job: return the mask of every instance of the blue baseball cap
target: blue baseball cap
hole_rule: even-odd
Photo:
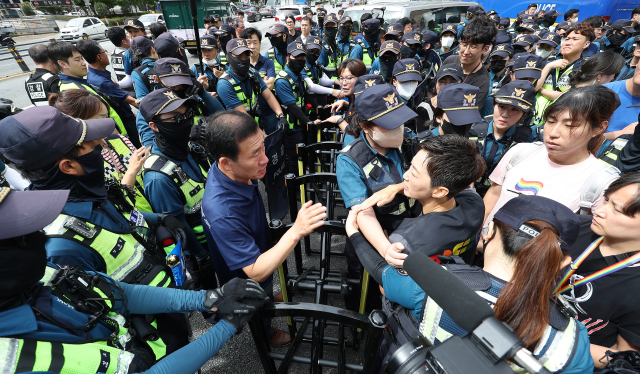
[[[329,23],[335,23],[337,27],[339,21],[336,14],[334,13],[329,13],[325,18],[324,22],[324,26],[326,26],[328,22]]]
[[[453,83],[442,88],[438,94],[437,99],[437,107],[443,109],[452,124],[456,126],[463,126],[483,121],[479,111],[478,100],[479,88],[465,83]]]
[[[440,36],[442,37],[446,32],[453,33],[454,36],[457,40],[457,32],[458,34],[457,26],[453,24],[448,24],[446,25],[445,25],[441,32]]]
[[[251,52],[247,45],[247,43],[245,39],[239,38],[233,38],[235,39],[231,39],[227,44],[227,48],[226,46],[227,53],[231,53],[234,55],[239,55],[243,53],[244,52]]]
[[[418,116],[415,112],[407,107],[401,99],[394,87],[388,84],[381,84],[366,88],[359,96],[355,104],[358,115],[361,120],[371,121],[376,125],[385,129],[390,130],[396,129],[407,121]]]
[[[139,56],[147,52],[150,48],[154,46],[154,42],[145,36],[137,36],[131,41],[130,46],[131,51],[134,55]]]
[[[372,86],[377,85],[385,84],[384,80],[381,75],[377,74],[367,74],[357,78],[356,82],[354,86],[354,95],[358,96],[360,94],[367,88]]]
[[[523,46],[521,47],[533,46],[536,42],[534,37],[532,36],[534,35],[518,35],[518,36],[513,44],[513,46]]]
[[[410,31],[405,34],[404,35],[402,39],[403,42],[407,42],[409,44],[420,44],[420,46],[422,42],[422,38],[420,32],[415,31],[411,30],[413,31]]]
[[[400,54],[401,44],[397,41],[393,40],[391,41],[387,41],[383,42],[381,47],[380,48],[379,56],[389,51],[397,55]]]
[[[91,141],[106,138],[115,130],[115,121],[110,118],[86,120],[75,119],[62,113],[56,108],[48,106],[41,106],[27,109],[17,114],[0,120],[0,152],[7,160],[28,171],[35,171],[52,165],[75,147],[86,141]]]
[[[431,44],[431,46],[434,46],[438,41],[438,35],[434,32],[430,30],[424,30],[426,31],[422,31],[421,35],[422,39],[422,44],[423,48],[426,44]]]
[[[171,87],[181,85],[193,85],[190,74],[190,71],[187,66],[182,60],[174,58],[163,58],[156,61],[154,66],[155,74],[158,78],[163,80],[166,85]]]
[[[267,35],[276,35],[280,33],[286,33],[287,29],[285,25],[281,23],[274,23],[274,24],[270,26],[268,30],[266,32]],[[326,25],[326,20],[325,23]]]
[[[380,19],[376,18],[372,18],[365,20],[362,24],[362,29],[365,30],[379,30],[380,28]]]
[[[403,24],[397,23],[391,23],[393,24],[389,24],[385,32],[385,34],[389,34],[398,35],[403,33],[404,29],[402,25]]]
[[[353,25],[353,21],[351,17],[343,15],[339,22],[339,26],[341,26],[347,22],[351,22]]]
[[[134,29],[144,30],[145,28],[144,24],[138,19],[134,18],[127,18],[126,20],[125,18],[124,24],[125,30],[127,27],[136,28]]]
[[[509,44],[501,44],[494,46],[494,47],[492,51],[491,50],[490,56],[510,57],[512,56],[514,51],[513,47]]]
[[[520,109],[524,112],[529,112],[534,104],[536,96],[536,92],[531,82],[524,80],[515,80],[501,87],[494,97],[495,102],[514,106]]]
[[[156,52],[160,58],[165,57],[174,57],[176,53],[180,47],[180,44],[176,38],[170,33],[166,32],[158,36],[153,44],[154,48]]]
[[[498,25],[500,29],[506,29],[510,26],[511,22],[511,19],[508,17],[501,17]]]
[[[287,53],[288,55],[297,56],[304,54],[306,55],[306,50],[304,44],[301,42],[294,41],[287,46]]]
[[[552,10],[548,10],[545,14],[545,16],[554,17],[554,16],[556,17],[561,15],[565,13],[560,13],[555,9],[550,9]]]
[[[498,30],[495,37],[495,45],[504,44],[511,44],[511,37],[507,32],[506,30]]]
[[[148,122],[153,122],[159,115],[173,111],[177,109],[181,106],[190,103],[195,104],[196,100],[192,97],[182,99],[179,97],[172,91],[166,88],[161,88],[154,91],[145,96],[140,105],[140,112],[145,120]]]
[[[543,59],[539,56],[532,54],[529,53],[525,54],[520,54],[514,63],[512,69],[517,79],[522,79],[529,78],[540,79],[542,69],[544,65]]]
[[[632,34],[636,32],[632,25],[632,21],[631,20],[619,19],[614,22],[611,26],[612,29],[622,29]]]
[[[470,13],[472,13],[476,15],[482,15],[486,14],[485,10],[479,5],[472,5],[468,8],[467,12]]]
[[[555,31],[556,30],[568,30],[571,26],[571,25],[568,21],[564,21],[557,24]]]
[[[322,42],[320,38],[316,36],[311,35],[307,38],[306,43],[306,48],[308,49],[313,48],[317,48],[321,50],[322,50]]]
[[[204,49],[215,49],[219,48],[219,45],[217,39],[209,35],[204,35],[201,39],[201,48]]]
[[[546,36],[539,41],[538,44],[546,44],[551,46],[555,48],[556,47],[560,44],[562,37],[561,35],[554,33],[549,32]]]
[[[533,35],[539,39],[543,39],[549,32],[548,30],[544,29],[539,29],[535,31],[534,31]]]
[[[17,237],[35,232],[43,228],[55,220],[61,212],[67,202],[69,190],[55,190],[13,191],[6,187],[0,188],[0,240]]]
[[[422,79],[419,69],[419,64],[417,60],[413,58],[409,58],[407,59],[403,59],[396,62],[393,69],[392,74],[399,82],[416,81],[420,82]]]

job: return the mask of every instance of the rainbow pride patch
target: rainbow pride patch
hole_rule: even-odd
[[[518,191],[527,192],[531,192],[535,195],[537,195],[542,187],[543,187],[543,183],[542,182],[532,181],[527,181],[521,178],[521,180],[515,185],[515,189]]]

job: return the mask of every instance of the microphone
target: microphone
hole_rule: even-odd
[[[548,374],[549,372],[527,349],[522,347],[522,342],[509,327],[497,319],[493,311],[486,301],[479,296],[455,276],[424,254],[419,252],[409,254],[404,263],[404,269],[409,275],[452,319],[459,326],[470,333],[472,338],[482,350],[497,362],[504,359],[511,359],[531,374]]]

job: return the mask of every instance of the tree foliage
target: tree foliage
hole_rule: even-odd
[[[104,17],[108,15],[109,11],[109,9],[107,5],[101,2],[97,2],[94,4],[94,8],[97,13],[99,17]]]
[[[36,14],[31,5],[27,4],[26,4],[22,6],[22,10],[26,17],[27,16],[32,16]]]

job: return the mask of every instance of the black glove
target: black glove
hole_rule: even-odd
[[[191,86],[186,89],[186,97],[189,97],[195,95],[203,95],[201,94],[205,92],[204,88],[201,83],[194,78],[191,78],[192,82],[192,86]]]
[[[205,126],[202,124],[198,124],[200,125],[195,125],[191,127],[190,141],[199,144],[204,145],[205,143]]]
[[[185,234],[187,232],[188,228],[174,216],[168,213],[162,213],[158,215],[158,225],[164,226],[176,237],[176,241],[179,234],[182,240],[182,245],[184,249],[187,244],[187,238]]]
[[[279,118],[279,124],[283,126],[283,130],[286,131],[289,129],[289,123],[286,116],[284,116]]]
[[[209,309],[215,307],[219,316],[234,326],[238,332],[247,324],[255,311],[270,300],[257,281],[237,278],[234,278],[222,287],[214,290],[207,291],[204,302],[204,306]]]

